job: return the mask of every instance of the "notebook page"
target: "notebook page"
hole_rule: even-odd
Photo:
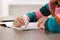
[[[24,30],[35,29],[39,29],[37,25],[37,22],[31,23],[30,22],[27,26],[15,27],[13,24],[13,22],[5,22],[6,26],[17,30]]]

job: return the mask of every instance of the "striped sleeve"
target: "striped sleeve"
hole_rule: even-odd
[[[30,19],[29,23],[30,22],[36,22],[37,20],[35,12],[29,12],[26,14]]]
[[[46,16],[50,15],[50,13],[48,4],[47,4],[41,8],[40,9],[33,12],[29,12],[26,14],[29,18],[30,19],[29,22],[35,22],[41,18],[42,16]]]
[[[42,14],[39,10],[37,10],[33,12],[28,12],[26,15],[29,17],[30,21],[31,22],[35,22],[40,19],[43,15]]]
[[[46,5],[39,9],[44,16],[48,16],[52,13],[50,13],[49,4],[46,4]]]

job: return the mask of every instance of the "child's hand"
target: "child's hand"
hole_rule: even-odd
[[[41,18],[38,20],[38,27],[44,29],[44,24],[48,17],[45,16]]]
[[[41,18],[38,20],[38,25],[44,22],[45,22],[45,20],[49,17],[45,17],[45,16]]]
[[[19,17],[17,17],[14,22],[14,24],[13,22],[14,26],[19,27],[26,25],[25,24],[23,19]]]

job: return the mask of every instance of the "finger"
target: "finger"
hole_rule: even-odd
[[[18,22],[15,22],[13,23],[15,27],[21,26],[16,23]]]
[[[24,26],[25,24],[23,20],[23,19],[22,20],[21,18],[17,20],[21,23],[21,26]]]
[[[20,27],[21,25],[17,19],[14,23],[15,26]]]

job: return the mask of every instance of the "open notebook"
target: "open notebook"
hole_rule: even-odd
[[[18,30],[28,30],[35,29],[39,29],[37,25],[37,22],[30,23],[26,26],[19,27],[15,27],[13,24],[13,22],[5,22],[1,24],[5,24],[7,27]]]

